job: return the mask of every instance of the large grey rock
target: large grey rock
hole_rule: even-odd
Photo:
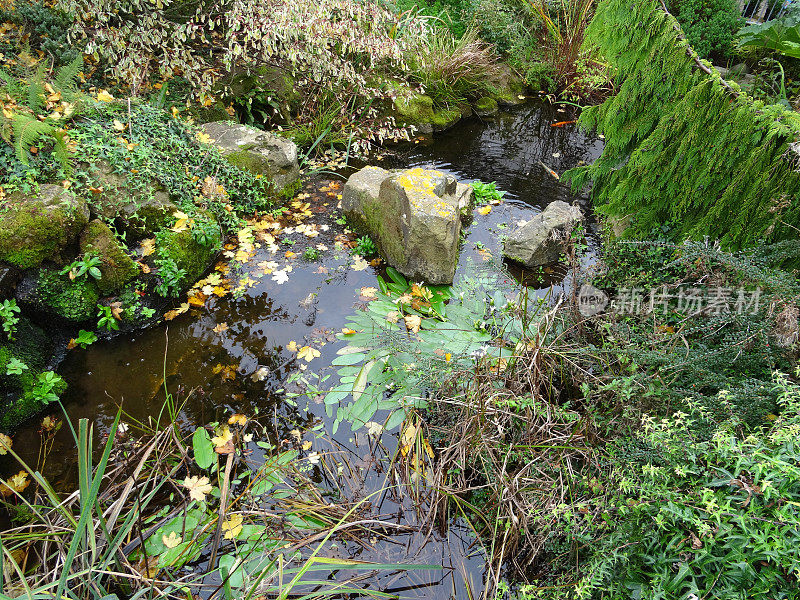
[[[557,261],[564,249],[571,229],[582,217],[579,209],[561,201],[555,201],[547,206],[542,212],[513,232],[506,240],[504,244],[503,255],[510,259],[521,263],[529,268],[540,266]]]
[[[214,122],[202,125],[203,129],[220,149],[229,162],[255,174],[261,174],[274,183],[277,191],[281,191],[287,186],[296,182],[300,176],[296,145],[291,141],[271,133],[248,126],[232,122]]]
[[[44,260],[49,259],[58,262],[62,260],[61,251],[75,242],[79,234],[89,221],[89,211],[86,201],[60,186],[43,184],[35,194],[27,195],[17,192],[12,194],[4,201],[0,201],[0,260],[23,269],[39,266]]]
[[[354,226],[370,234],[386,261],[407,277],[416,281],[425,281],[431,284],[448,284],[452,282],[455,271],[461,225],[458,199],[456,195],[457,182],[454,178],[439,171],[416,168],[392,174],[382,169],[368,167],[352,176],[345,186],[342,203],[346,215]]]
[[[474,208],[475,200],[474,188],[469,184],[460,183],[457,183],[455,195],[462,223],[468,223],[472,218],[472,209]]]

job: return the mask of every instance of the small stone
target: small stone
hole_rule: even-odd
[[[518,262],[529,268],[537,267],[556,262],[568,243],[568,235],[575,223],[581,220],[582,216],[579,209],[561,201],[555,201],[547,206],[541,213],[514,231],[505,241],[503,251],[504,256],[511,260]]]

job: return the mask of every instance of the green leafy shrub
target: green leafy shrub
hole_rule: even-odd
[[[595,538],[588,549],[593,557],[578,588],[585,598],[597,593],[607,598],[699,597],[768,599],[797,597],[800,593],[798,549],[800,545],[800,438],[800,385],[785,376],[777,375],[774,381],[782,411],[769,430],[744,437],[737,433],[737,421],[724,421],[711,439],[697,438],[694,420],[708,418],[701,407],[661,420],[646,418],[638,442],[648,449],[647,455],[632,456],[629,443],[621,442],[611,447],[610,458],[613,467],[606,485],[608,503],[603,505],[604,534]],[[719,402],[726,403],[725,393],[720,393]],[[588,520],[580,519],[582,529]]]
[[[681,25],[689,42],[697,53],[704,58],[709,58],[713,55],[724,57],[728,56],[732,50],[734,37],[743,22],[736,0],[675,0],[672,4],[677,6],[677,11],[673,6],[673,11]]]
[[[476,180],[471,183],[475,196],[475,200],[478,205],[483,205],[495,200],[501,200],[505,194],[505,192],[498,190],[496,186],[496,182],[491,182],[487,183]]]
[[[377,254],[378,250],[374,242],[370,237],[365,235],[358,238],[356,245],[352,250],[352,254],[367,257]]]
[[[15,0],[11,9],[0,10],[0,22],[10,22],[22,27],[24,33],[29,36],[28,43],[32,46],[48,54],[56,65],[62,65],[69,64],[79,56],[80,50],[68,40],[67,33],[74,21],[67,13],[57,10],[40,0],[33,1],[27,0]]]
[[[19,319],[20,309],[14,299],[5,299],[0,305],[0,319],[4,331],[8,339],[13,340],[14,333]]]

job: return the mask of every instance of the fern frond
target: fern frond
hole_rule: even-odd
[[[44,99],[46,91],[44,85],[44,79],[46,71],[45,65],[41,64],[37,70],[35,76],[30,79],[27,84],[27,93],[26,106],[35,114],[39,112],[44,106]]]
[[[83,66],[83,58],[80,53],[70,63],[61,67],[57,73],[54,80],[54,89],[61,92],[63,97],[67,98],[78,94],[78,86],[77,81],[78,75],[81,71]]]
[[[62,130],[57,130],[54,134],[55,144],[53,153],[56,159],[62,167],[66,176],[68,177],[72,175],[72,164],[70,160],[70,154],[66,142],[66,131]]]
[[[32,116],[21,113],[14,114],[14,129],[15,147],[19,159],[24,165],[29,165],[29,148],[35,144],[38,140],[45,136],[52,136],[56,131],[54,127],[48,123],[40,121]]]

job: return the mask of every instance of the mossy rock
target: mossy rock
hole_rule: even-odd
[[[8,395],[4,406],[0,406],[0,430],[9,431],[41,412],[47,407],[34,395],[34,390],[39,383],[38,378],[40,374],[26,376],[23,392]],[[62,378],[51,391],[59,397],[66,391],[67,385]]]
[[[27,274],[17,287],[16,297],[20,305],[26,310],[72,323],[83,323],[94,321],[97,311],[97,304],[100,297],[99,289],[93,281],[83,278],[72,281],[55,269],[43,268]]]
[[[503,65],[497,73],[488,84],[491,90],[491,97],[495,99],[499,105],[503,106],[518,105],[525,102],[525,98],[519,97],[525,95],[526,89],[524,81],[507,65]]]
[[[91,212],[96,216],[108,220],[116,220],[123,230],[130,236],[138,239],[149,235],[167,225],[177,208],[162,185],[152,180],[143,181],[138,179],[133,183],[127,175],[114,169],[111,164],[105,161],[98,161],[92,165],[84,164],[83,168],[87,171],[98,189],[103,191],[91,203]]]
[[[499,108],[497,101],[490,97],[483,97],[475,102],[475,113],[479,116],[490,116],[495,114],[498,112]]]
[[[435,109],[431,124],[434,131],[443,131],[452,127],[460,121],[462,117],[462,110],[457,107],[453,108],[449,108]]]
[[[86,202],[60,186],[46,184],[40,186],[38,193],[34,195],[25,195],[18,192],[11,194],[7,200],[0,205],[0,260],[24,269],[38,267],[46,259],[61,260],[60,252],[74,242],[89,220],[89,211]]]
[[[11,390],[22,391],[30,382],[28,381],[31,375],[35,376],[44,369],[51,357],[54,347],[50,338],[42,329],[31,322],[28,318],[21,316],[16,328],[13,340],[7,340],[1,332],[0,336],[6,341],[0,344],[0,390],[5,391]],[[29,368],[19,375],[7,375],[6,370],[8,363],[12,357],[24,363]]]
[[[217,222],[209,212],[203,211],[198,219],[204,219],[212,225],[208,229],[212,231],[210,243],[203,244],[196,240],[191,230],[186,230],[178,232],[166,229],[156,234],[156,253],[161,259],[173,259],[177,266],[186,272],[184,284],[186,290],[195,282],[199,280],[214,260],[220,248],[222,236]]]
[[[97,283],[100,292],[104,295],[109,295],[122,289],[124,285],[137,277],[141,270],[127,254],[125,250],[109,227],[101,221],[96,219],[90,222],[82,233],[80,239],[80,251],[85,254],[91,252],[97,254],[103,263],[99,267],[102,277]]]

